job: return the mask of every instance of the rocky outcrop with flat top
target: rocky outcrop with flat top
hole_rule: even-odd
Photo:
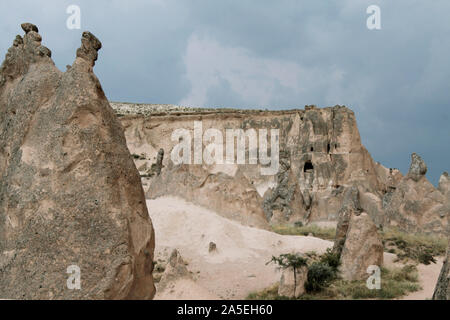
[[[354,113],[345,106],[321,108],[309,105],[302,109],[280,110],[257,110],[193,108],[168,105],[158,105],[111,103],[124,126],[128,147],[135,156],[136,165],[140,169],[147,197],[153,199],[164,194],[174,195],[216,211],[223,215],[247,224],[263,227],[268,224],[327,222],[337,222],[346,190],[354,187],[358,189],[361,210],[367,213],[378,227],[395,225],[401,229],[444,233],[446,226],[446,210],[443,206],[443,193],[426,180],[427,166],[418,154],[414,154],[409,172],[405,177],[398,169],[385,167],[374,160],[362,144]],[[222,133],[223,141],[218,142],[226,151],[226,130],[279,129],[279,167],[277,172],[271,175],[261,175],[261,163],[249,164],[249,152],[251,148],[247,140],[245,146],[246,164],[200,164],[194,169],[172,164],[171,153],[179,141],[172,141],[172,133],[178,129],[185,129],[194,137],[194,124],[201,121],[203,130],[216,129]],[[162,148],[165,153],[162,166],[158,165],[158,151]],[[146,171],[151,167],[162,168],[160,174]],[[254,216],[267,220],[262,223],[254,223]],[[203,150],[211,141],[200,141]]]

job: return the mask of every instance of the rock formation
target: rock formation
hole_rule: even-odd
[[[443,195],[447,195],[450,194],[450,178],[447,172],[444,172],[441,176],[439,182],[438,189]],[[448,196],[447,199],[448,201]]]
[[[333,249],[333,252],[340,256],[342,277],[347,280],[362,280],[368,278],[367,270],[368,266],[373,265],[381,267],[383,260],[383,254],[384,248],[376,226],[371,217],[361,209],[360,198],[358,188],[352,187],[345,191],[342,207],[339,211],[339,215]]]
[[[433,187],[425,178],[426,166],[418,155],[414,155],[410,171],[404,178],[398,169],[387,168],[374,161],[362,144],[353,112],[345,107],[318,108],[314,106],[306,106],[304,110],[265,111],[261,110],[200,109],[163,105],[140,105],[113,103],[113,107],[119,116],[124,127],[128,146],[132,153],[139,154],[146,153],[146,159],[135,159],[137,166],[144,170],[154,164],[160,147],[164,149],[166,155],[170,155],[176,143],[170,139],[175,129],[183,128],[192,133],[194,129],[194,121],[202,121],[203,131],[212,128],[217,129],[225,135],[226,129],[279,129],[279,169],[276,174],[268,176],[260,175],[261,164],[248,164],[249,144],[245,144],[247,164],[211,165],[191,165],[187,169],[180,165],[173,165],[170,156],[164,157],[161,177],[144,175],[143,183],[148,187],[147,197],[155,198],[163,194],[175,195],[219,212],[225,216],[250,225],[264,226],[268,224],[301,222],[306,223],[321,221],[337,221],[346,190],[353,187],[358,188],[360,208],[369,215],[377,226],[395,226],[410,231],[414,223],[418,231],[445,233],[445,211],[442,192]],[[404,197],[406,185],[414,191]],[[413,220],[410,216],[411,210],[415,211]]]
[[[447,255],[440,273],[433,297],[433,300],[450,300],[450,225],[448,225],[447,235],[449,240],[448,242]],[[444,172],[441,176],[439,181],[439,185],[438,189],[446,196],[446,204],[447,212],[450,212],[450,179],[447,172]],[[449,220],[450,216],[447,215],[447,220]]]
[[[147,195],[148,198],[152,199],[167,195],[174,195],[185,199],[189,201],[213,210],[226,217],[240,222],[245,225],[267,229],[268,225],[263,212],[262,200],[255,189],[248,181],[242,173],[237,172],[233,177],[220,172],[215,174],[211,173],[206,169],[200,165],[183,165],[175,166],[169,162],[167,166],[160,175],[152,179]],[[246,212],[245,216],[239,213]]]
[[[354,280],[363,280],[367,279],[369,275],[367,272],[368,267],[372,265],[381,267],[383,263],[383,254],[384,248],[376,227],[369,215],[364,212],[360,214],[355,214],[350,217],[349,224],[344,246],[341,255],[341,265],[340,269],[343,279],[351,281]]]
[[[448,204],[449,195],[445,193],[448,183],[445,174],[441,177],[440,187],[436,188],[429,182],[425,176],[427,168],[425,162],[416,154],[412,154],[412,159],[410,168],[408,174],[399,181],[396,186],[384,195],[383,203],[384,217],[384,225],[396,226],[409,232],[446,233],[447,225],[447,217],[450,211]]]
[[[305,284],[307,280],[308,269],[306,265],[296,269],[295,274],[292,268],[283,269],[278,289],[278,295],[283,297],[294,298],[298,298],[305,293]]]
[[[356,187],[351,188],[347,189],[344,195],[343,203],[339,213],[335,239],[333,248],[333,252],[340,256],[344,247],[346,240],[351,218],[354,215],[360,214],[360,209],[361,211],[359,200],[359,193]]]
[[[440,273],[436,287],[433,296],[433,300],[450,300],[450,257],[450,240],[449,242],[449,246],[447,250],[447,255]]]
[[[417,182],[423,177],[424,177],[427,171],[427,167],[425,163],[421,157],[415,153],[414,152],[411,156],[411,162],[408,174],[408,177]]]
[[[201,165],[202,176],[209,176],[208,182],[184,171],[193,169],[181,169],[172,164],[170,156],[164,158],[161,178],[154,177],[143,181],[150,186],[157,179],[159,186],[163,181],[169,185],[178,184],[167,188],[164,193],[180,196],[190,201],[199,201],[204,198],[206,203],[197,203],[215,210],[219,202],[222,211],[233,212],[232,208],[227,208],[228,197],[240,202],[232,205],[237,208],[252,207],[255,215],[260,216],[268,222],[282,222],[336,220],[345,189],[355,184],[373,192],[381,204],[382,190],[387,190],[388,177],[378,178],[376,173],[379,169],[361,143],[353,112],[346,108],[339,106],[321,109],[313,106],[307,106],[306,110],[268,111],[251,110],[203,109],[176,108],[169,106],[150,106],[147,114],[143,105],[125,107],[121,104],[113,104],[123,124],[129,149],[136,154],[146,153],[148,160],[136,159],[136,163],[139,168],[146,160],[149,168],[159,149],[163,148],[166,154],[170,155],[177,142],[171,141],[171,135],[174,130],[184,128],[193,133],[194,121],[202,121],[203,131],[212,128],[219,129],[226,137],[225,130],[229,128],[247,130],[251,128],[256,130],[276,128],[280,130],[280,171],[273,175],[265,176],[261,174],[261,164],[249,164],[247,155],[247,164],[213,165]],[[223,190],[210,193],[211,198],[207,199],[205,194],[198,190],[192,193],[179,190],[184,186],[191,185],[194,180],[199,180],[197,184],[199,189],[216,188],[217,180],[221,180]],[[151,198],[159,196],[161,192],[153,187],[146,195]],[[240,188],[226,185],[240,179]],[[136,109],[138,114],[129,114],[132,108]],[[237,217],[243,210],[231,213]],[[246,143],[246,156],[249,151],[249,144]],[[178,182],[185,181],[185,185]]]
[[[73,65],[64,73],[58,70],[51,59],[51,51],[42,45],[37,26],[28,23],[22,25],[25,37],[17,36],[0,69],[0,298],[25,299],[151,299],[154,294],[152,271],[153,265],[154,235],[138,173],[126,145],[123,129],[107,100],[93,69],[101,44],[95,36],[85,31]],[[80,269],[81,290],[68,288],[68,267],[74,265]]]
[[[187,268],[186,263],[181,256],[177,249],[173,249],[163,274],[160,281],[158,285],[158,290],[164,291],[168,285],[182,278],[193,279]]]

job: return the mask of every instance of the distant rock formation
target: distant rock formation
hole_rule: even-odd
[[[239,221],[249,221],[249,214],[265,220],[261,225],[284,223],[327,221],[337,221],[346,190],[354,187],[358,189],[360,208],[369,215],[377,227],[396,225],[401,229],[444,233],[446,226],[445,218],[449,210],[442,206],[444,195],[430,184],[425,176],[427,168],[424,161],[414,153],[409,173],[404,178],[398,169],[386,168],[373,160],[362,144],[353,112],[344,106],[321,108],[306,105],[304,110],[265,111],[261,110],[209,109],[190,108],[167,105],[140,105],[112,103],[124,127],[128,146],[132,153],[139,154],[146,153],[146,159],[135,159],[137,167],[144,170],[154,164],[159,149],[163,147],[166,155],[160,177],[144,175],[143,183],[148,188],[147,197],[154,198],[164,194],[179,196]],[[219,165],[197,165],[196,169],[172,165],[170,155],[176,143],[170,140],[173,130],[183,128],[193,132],[194,121],[202,121],[203,131],[211,128],[218,129],[225,134],[226,129],[280,129],[280,159],[278,173],[271,176],[260,175],[261,164]],[[246,144],[246,157],[248,162],[249,145]]]
[[[447,229],[447,218],[450,212],[448,204],[449,194],[444,193],[447,188],[447,181],[444,174],[441,178],[440,188],[436,188],[429,182],[425,176],[427,166],[418,154],[412,154],[411,159],[411,165],[408,174],[399,181],[396,186],[384,195],[383,204],[384,218],[384,225],[395,226],[409,232],[445,233]]]
[[[408,174],[408,177],[412,179],[417,182],[423,177],[424,177],[427,171],[427,167],[425,163],[421,157],[415,153],[414,152],[411,156],[411,162]]]
[[[154,235],[138,173],[126,145],[123,130],[108,102],[93,69],[101,44],[95,36],[84,31],[74,64],[64,73],[58,70],[51,59],[51,51],[42,45],[37,26],[27,23],[22,25],[25,37],[17,36],[0,69],[0,298],[23,299],[151,299],[155,293],[152,275],[154,243]],[[79,267],[81,290],[67,287],[71,275],[67,273],[69,265]]]

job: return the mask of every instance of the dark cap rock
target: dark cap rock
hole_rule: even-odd
[[[102,46],[101,42],[91,33],[87,31],[85,31],[82,35],[81,42],[81,46],[77,51],[76,56],[81,58],[94,64],[97,59],[98,55],[98,50],[100,50]]]
[[[37,26],[31,23],[22,23],[21,25],[22,29],[26,32],[24,33],[29,33],[31,31],[39,32]]]
[[[424,161],[420,156],[415,153],[414,152],[411,156],[411,164],[409,169],[408,176],[417,182],[419,179],[427,173],[427,167]]]

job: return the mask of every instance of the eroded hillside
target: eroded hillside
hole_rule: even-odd
[[[335,222],[342,203],[344,191],[352,186],[358,187],[361,210],[367,212],[378,226],[393,225],[412,231],[443,232],[447,224],[446,217],[449,211],[449,198],[441,188],[437,189],[425,178],[426,166],[418,155],[413,155],[410,172],[404,177],[397,169],[389,169],[374,161],[369,153],[362,144],[354,113],[345,106],[322,108],[307,106],[303,109],[277,111],[224,109],[207,109],[189,108],[170,105],[143,105],[112,103],[124,128],[128,146],[142,177],[147,198],[152,199],[165,195],[174,195],[216,211],[224,216],[248,225],[266,228],[270,223],[328,221]],[[222,151],[227,149],[227,129],[241,129],[246,134],[252,129],[256,131],[266,130],[269,138],[271,129],[279,129],[279,166],[276,174],[262,175],[262,168],[267,167],[259,162],[251,164],[250,156],[254,147],[261,148],[261,135],[258,143],[252,146],[249,139],[245,140],[245,164],[237,164],[235,151],[234,162],[229,164],[205,163],[195,164],[195,141],[190,143],[192,164],[174,164],[171,158],[172,150],[181,142],[172,136],[177,129],[188,130],[193,140],[200,123],[202,135],[209,129],[218,129],[222,134],[223,140],[203,138],[201,142],[202,151],[209,145],[223,144]],[[268,137],[268,155],[273,146]],[[441,180],[447,181],[448,175],[443,174]]]

